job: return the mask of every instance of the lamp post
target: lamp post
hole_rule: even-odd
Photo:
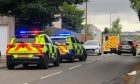
[[[86,2],[86,15],[85,24],[86,22],[85,27],[85,43],[87,39],[87,0]]]
[[[112,21],[112,13],[110,11],[110,29],[111,31]]]

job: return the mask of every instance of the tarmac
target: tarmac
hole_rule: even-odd
[[[6,56],[0,56],[0,68],[6,67],[6,63],[5,65],[6,61]],[[140,70],[137,74],[136,81],[136,83],[134,84],[140,84]],[[128,82],[128,84],[129,84],[129,83]]]

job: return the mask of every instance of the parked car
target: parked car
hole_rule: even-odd
[[[35,32],[39,32],[40,31],[36,31],[34,32],[33,30],[33,34],[29,34],[28,36],[28,32],[24,31],[25,32],[21,32],[21,35],[17,35],[13,38],[12,38],[10,42],[7,46],[6,56],[7,60],[6,62],[7,64],[7,68],[10,69],[14,69],[15,66],[21,64],[25,67],[26,67],[31,64],[35,64],[40,67],[46,69],[48,69],[49,63],[53,63],[54,66],[59,66],[60,57],[60,53],[58,48],[54,45],[53,44],[48,35],[44,34],[39,34]]]
[[[102,54],[102,50],[100,42],[96,40],[89,40],[85,42],[84,45],[85,50],[86,48],[87,54],[93,53],[94,54],[101,55]]]
[[[86,61],[87,57],[87,56],[86,52],[83,46],[76,37],[69,36],[68,34],[68,37],[66,33],[66,35],[64,34],[61,35],[61,34],[58,36],[52,36],[50,37],[52,41],[58,48],[60,52],[61,58],[60,56],[60,61],[64,60],[62,59],[68,60],[73,63],[74,61],[75,63],[75,59],[79,59],[81,61]]]
[[[121,55],[123,53],[129,53],[134,55],[132,56],[136,56],[136,46],[137,46],[134,41],[122,41],[119,43],[118,50],[118,55]]]

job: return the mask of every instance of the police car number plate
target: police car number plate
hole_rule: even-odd
[[[26,55],[18,55],[20,56],[17,56],[23,58],[28,56]]]

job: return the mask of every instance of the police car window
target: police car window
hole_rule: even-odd
[[[14,43],[35,43],[36,39],[34,38],[16,38],[14,41]]]
[[[66,42],[66,38],[51,38],[51,39],[53,43],[56,42],[62,42],[62,43]]]
[[[75,39],[72,37],[71,39],[73,43],[75,43]]]
[[[50,43],[49,39],[45,36],[45,43]]]
[[[76,43],[80,43],[78,39],[76,37],[75,39]]]

